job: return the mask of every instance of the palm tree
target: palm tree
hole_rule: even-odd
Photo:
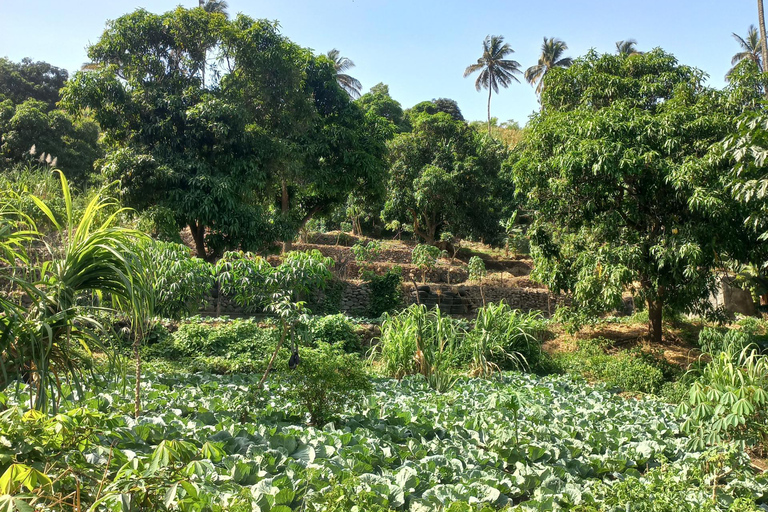
[[[482,87],[489,89],[488,104],[488,133],[491,134],[491,120],[490,109],[492,92],[499,93],[499,84],[506,89],[513,80],[520,82],[514,74],[521,73],[519,62],[512,60],[506,60],[505,56],[515,52],[504,40],[503,36],[495,36],[487,35],[483,43],[483,56],[464,70],[464,78],[477,71],[481,71],[475,83],[476,90],[480,91]]]
[[[750,25],[745,39],[735,33],[731,33],[743,50],[733,56],[731,63],[734,67],[726,75],[726,80],[730,77],[734,71],[735,65],[745,59],[753,61],[757,66],[761,73],[763,69],[761,55],[761,41],[757,29],[754,25]]]
[[[223,14],[228,18],[228,4],[226,0],[199,0],[199,7],[203,8],[206,12],[211,13],[218,13]]]
[[[616,42],[616,49],[618,55],[627,57],[634,55],[640,54],[643,52],[640,52],[636,49],[637,41],[633,39],[629,39]]]
[[[536,93],[540,95],[543,88],[544,78],[552,67],[561,67],[568,68],[572,63],[571,57],[562,57],[563,53],[568,49],[567,44],[562,40],[555,38],[545,38],[542,45],[542,53],[538,60],[538,64],[530,67],[525,71],[524,76],[527,81],[532,85],[537,82]]]
[[[360,96],[362,85],[358,80],[349,75],[342,73],[345,71],[355,66],[354,62],[349,58],[341,56],[339,51],[335,48],[327,52],[326,56],[333,62],[336,73],[337,83],[353,98],[359,98]]]

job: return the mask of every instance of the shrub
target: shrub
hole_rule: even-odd
[[[401,305],[401,301],[402,267],[395,266],[382,275],[378,275],[372,272],[366,272],[363,276],[366,282],[370,292],[369,297],[369,302],[367,314],[371,317],[375,318],[379,317],[384,313],[390,312]]]
[[[340,348],[346,353],[361,352],[361,341],[360,337],[357,333],[355,325],[343,314],[336,314],[323,317],[316,317],[311,319],[309,327],[311,336],[315,343],[325,343]]]
[[[238,355],[246,355],[258,359],[266,357],[277,343],[278,334],[277,329],[260,327],[256,322],[249,320],[233,320],[214,324],[195,322],[182,324],[172,336],[174,346],[185,356],[221,356],[234,357]]]
[[[754,349],[748,347],[735,354],[728,350],[719,353],[707,364],[701,376],[691,387],[688,394],[688,399],[679,405],[678,413],[687,419],[682,426],[682,430],[692,436],[693,443],[698,447],[717,444],[723,440],[735,440],[744,445],[762,444],[763,448],[768,448],[768,357],[761,355]]]
[[[426,271],[435,267],[438,259],[441,255],[440,249],[432,245],[418,244],[412,251],[412,263],[420,268],[422,272],[422,282],[426,281]]]
[[[360,268],[361,275],[364,268],[369,266],[372,262],[376,260],[381,251],[381,244],[379,241],[371,240],[365,245],[358,241],[351,249]]]
[[[660,391],[664,381],[664,376],[661,370],[644,362],[642,358],[627,352],[613,356],[609,356],[599,376],[600,379],[605,381],[609,386],[618,387],[626,391],[648,393],[656,393]]]
[[[667,380],[675,377],[680,372],[664,361],[660,360],[657,356],[643,352],[638,349],[610,354],[605,352],[613,343],[603,338],[580,340],[577,352],[559,357],[566,372],[584,376],[589,379],[604,381],[609,387],[616,387],[628,392],[659,393]]]
[[[299,405],[303,411],[309,414],[312,424],[321,425],[333,419],[359,402],[365,394],[370,392],[372,388],[369,378],[359,358],[351,354],[345,354],[325,343],[320,342],[316,349],[307,349],[303,351],[301,362],[295,370],[289,372],[285,381],[287,397]]]
[[[150,240],[146,242],[145,248],[152,266],[152,286],[156,293],[156,314],[163,317],[177,319],[181,318],[195,312],[204,305],[204,299],[214,284],[213,269],[205,260],[191,257],[189,249],[183,244]]]
[[[480,257],[476,256],[472,256],[468,263],[468,280],[473,281],[481,281],[486,274],[487,273],[484,261]]]

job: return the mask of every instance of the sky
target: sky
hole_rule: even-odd
[[[486,120],[487,92],[474,90],[474,75],[463,79],[463,70],[481,56],[483,39],[488,35],[502,35],[515,51],[511,57],[524,69],[537,63],[544,36],[563,39],[569,48],[565,55],[577,58],[593,48],[600,52],[614,52],[616,40],[636,39],[639,51],[659,47],[675,55],[680,63],[694,66],[708,73],[710,86],[722,89],[732,56],[741,49],[731,35],[734,31],[745,38],[750,23],[757,25],[757,2],[751,0],[551,0],[547,2],[500,0],[493,2],[455,0],[228,0],[230,16],[242,13],[255,18],[278,20],[283,34],[295,42],[322,54],[335,47],[357,65],[347,73],[361,80],[364,92],[381,81],[389,86],[391,95],[407,109],[418,102],[442,97],[456,100],[467,120]],[[108,21],[141,7],[158,14],[182,5],[194,8],[198,0],[78,0],[70,2],[41,0],[0,0],[0,55],[17,62],[27,56],[74,72],[87,60],[86,47],[99,39]],[[538,106],[534,88],[521,79],[492,98],[491,113],[502,121],[514,120],[523,125]]]

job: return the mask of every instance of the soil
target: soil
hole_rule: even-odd
[[[638,347],[646,352],[657,353],[663,356],[667,361],[680,367],[686,369],[700,357],[700,351],[688,341],[687,337],[681,336],[674,326],[670,329],[665,330],[663,341],[661,344],[653,342],[650,338],[646,325],[640,324],[610,324],[606,323],[590,327],[586,327],[572,336],[560,328],[556,328],[553,333],[554,337],[546,341],[542,347],[547,353],[570,352],[575,351],[577,347],[577,341],[601,337],[612,341],[611,353]]]

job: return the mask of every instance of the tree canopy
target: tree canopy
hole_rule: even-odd
[[[498,222],[511,202],[511,183],[502,177],[502,165],[507,153],[503,145],[471,129],[464,122],[456,121],[446,112],[431,114],[424,112],[416,118],[412,132],[400,134],[390,144],[391,167],[383,218],[387,221],[397,221],[412,228],[413,232],[429,244],[434,243],[442,230],[450,230],[454,235],[484,240],[490,243],[499,242],[502,235]]]
[[[657,341],[661,340],[662,310],[685,311],[700,309],[714,282],[713,269],[723,266],[726,260],[744,258],[754,237],[741,227],[744,212],[727,191],[726,168],[711,163],[707,149],[734,128],[725,94],[703,87],[704,73],[678,63],[673,56],[657,49],[641,55],[598,55],[594,50],[567,69],[552,69],[542,96],[542,112],[532,118],[514,168],[515,182],[537,214],[532,239],[537,274],[554,290],[571,291],[582,310],[595,311],[618,306],[624,291],[631,291],[648,305],[651,332]]]
[[[298,46],[280,34],[276,23],[239,16],[230,22],[223,14],[181,8],[162,14],[153,14],[141,9],[110,22],[100,40],[89,49],[89,58],[101,65],[98,71],[77,73],[65,89],[64,104],[74,112],[89,107],[105,132],[106,155],[104,177],[120,180],[126,203],[140,210],[161,209],[171,213],[179,227],[189,226],[200,256],[212,259],[228,248],[259,249],[276,240],[291,241],[301,223],[319,211],[345,199],[349,191],[375,178],[383,167],[385,131],[377,117],[365,116],[338,85],[333,62]]]

